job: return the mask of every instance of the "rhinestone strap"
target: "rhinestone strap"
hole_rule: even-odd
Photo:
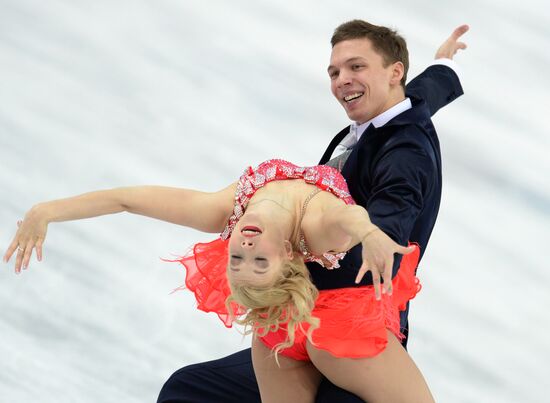
[[[299,221],[300,234],[299,245],[300,252],[305,256],[310,257],[312,256],[309,250],[308,250],[304,235],[301,229],[301,224],[305,214],[308,205],[311,199],[321,191],[321,189],[317,188],[311,192],[306,198],[303,204]]]

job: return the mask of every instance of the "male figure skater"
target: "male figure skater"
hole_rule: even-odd
[[[328,71],[331,82],[331,91],[353,122],[334,137],[320,161],[339,168],[346,179],[354,200],[367,209],[372,221],[397,242],[405,246],[409,242],[418,243],[423,255],[437,216],[441,195],[441,156],[437,135],[430,118],[437,110],[451,102],[463,93],[458,77],[452,67],[454,53],[466,47],[458,38],[468,30],[467,26],[458,27],[436,52],[436,64],[429,67],[405,87],[408,64],[408,54],[405,41],[392,30],[363,21],[355,20],[339,25],[331,39],[332,51]],[[261,402],[252,364],[250,348],[221,359],[189,366],[176,371],[164,385],[158,399],[158,403],[209,402]],[[330,271],[308,263],[315,286],[320,289],[330,289],[354,286],[358,269],[361,265],[361,250],[359,246],[352,249],[340,263],[341,269]],[[338,402],[343,403],[362,402],[357,396],[324,379],[319,386],[316,403]],[[401,316],[402,333],[408,335],[408,308]],[[372,284],[372,276],[366,275],[360,285]],[[401,259],[397,257],[392,270],[395,277]],[[337,380],[339,374],[330,374],[318,367],[326,376]]]

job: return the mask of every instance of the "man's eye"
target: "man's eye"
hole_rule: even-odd
[[[336,79],[338,75],[338,73],[336,72],[332,72],[334,73],[330,73],[329,76],[331,79]]]
[[[362,67],[364,66],[356,64],[354,65],[352,65],[352,69],[355,70],[357,70],[361,68]]]

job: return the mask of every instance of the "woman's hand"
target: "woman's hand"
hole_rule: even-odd
[[[392,272],[395,252],[405,255],[414,251],[415,246],[403,247],[395,242],[375,225],[372,225],[363,237],[361,241],[362,247],[362,257],[363,261],[355,281],[358,284],[369,270],[372,275],[375,294],[377,300],[381,300],[381,293],[392,294]],[[381,279],[383,279],[383,289],[381,289]]]
[[[15,251],[17,251],[15,263],[15,271],[18,275],[21,271],[21,268],[27,269],[34,249],[36,250],[36,254],[38,261],[42,261],[42,246],[46,237],[48,222],[38,207],[33,207],[25,216],[24,221],[17,221],[18,229],[14,237],[3,258],[4,262],[8,262]]]

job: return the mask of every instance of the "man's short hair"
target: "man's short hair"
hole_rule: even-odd
[[[370,40],[374,50],[382,56],[386,67],[395,62],[402,62],[404,66],[404,74],[400,84],[405,88],[408,69],[409,67],[409,61],[407,45],[405,39],[394,30],[383,26],[378,26],[365,21],[356,19],[344,23],[337,27],[331,39],[332,47],[343,41],[355,39],[361,39],[365,38]]]

